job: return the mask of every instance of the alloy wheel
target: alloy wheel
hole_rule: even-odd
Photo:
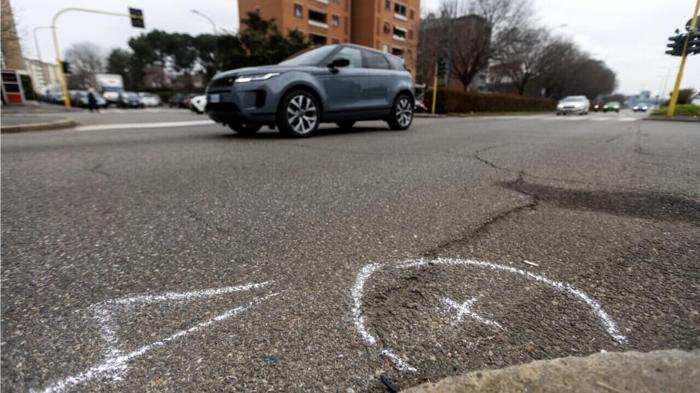
[[[405,96],[400,98],[398,104],[396,108],[396,119],[398,123],[401,127],[407,127],[411,123],[413,112],[411,105],[411,101]]]
[[[311,98],[303,94],[298,94],[289,101],[286,111],[287,120],[289,124],[295,132],[301,135],[306,134],[315,129],[316,124],[318,121],[318,112],[315,104]]]

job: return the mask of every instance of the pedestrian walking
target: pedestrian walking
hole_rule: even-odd
[[[94,90],[91,88],[89,88],[88,93],[88,100],[89,108],[90,112],[91,112],[95,111],[99,113],[99,109],[97,105],[97,98],[96,98]]]

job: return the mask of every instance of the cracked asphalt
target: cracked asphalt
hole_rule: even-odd
[[[255,138],[242,138],[219,126],[47,132],[2,135],[2,391],[272,391],[387,392],[471,370],[503,367],[539,359],[621,350],[696,349],[700,346],[700,133],[699,124],[619,120],[611,115],[594,114],[590,118],[522,117],[417,119],[409,132],[390,131],[381,123],[362,123],[351,133],[327,126],[318,137],[294,141],[266,131]],[[139,113],[137,121],[202,120],[186,113]],[[130,113],[110,113],[89,119],[96,124],[130,123]],[[117,299],[107,314],[94,313],[97,305]],[[261,283],[248,291],[228,288],[251,283]],[[358,288],[363,267],[375,265]],[[469,261],[473,264],[446,264],[439,261]],[[398,359],[413,369],[402,371]]]

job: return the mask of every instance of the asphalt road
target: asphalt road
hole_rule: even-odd
[[[243,138],[188,112],[156,111],[82,114],[83,130],[2,134],[2,391],[306,391],[381,392],[480,368],[498,368],[531,360],[608,351],[700,348],[700,128],[697,123],[644,122],[631,113],[558,118],[554,116],[417,119],[408,132],[389,131],[382,123],[364,123],[351,133],[328,126],[317,138],[294,140],[267,131],[254,138]],[[126,123],[190,121],[189,126],[113,126]]]

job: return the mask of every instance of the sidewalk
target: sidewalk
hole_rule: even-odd
[[[689,352],[677,350],[664,350],[645,353],[635,352],[613,353],[600,353],[581,358],[571,357],[549,360],[537,361],[527,364],[496,370],[475,371],[459,376],[446,378],[436,383],[428,383],[402,391],[406,393],[459,393],[538,392],[608,392],[612,393],[631,392],[697,392],[700,385],[700,349]]]
[[[73,127],[77,124],[70,115],[84,111],[81,109],[67,109],[60,105],[53,105],[35,101],[31,101],[24,105],[3,105],[0,120],[1,126],[0,131],[3,133],[11,133],[29,131],[47,130],[60,129]]]

